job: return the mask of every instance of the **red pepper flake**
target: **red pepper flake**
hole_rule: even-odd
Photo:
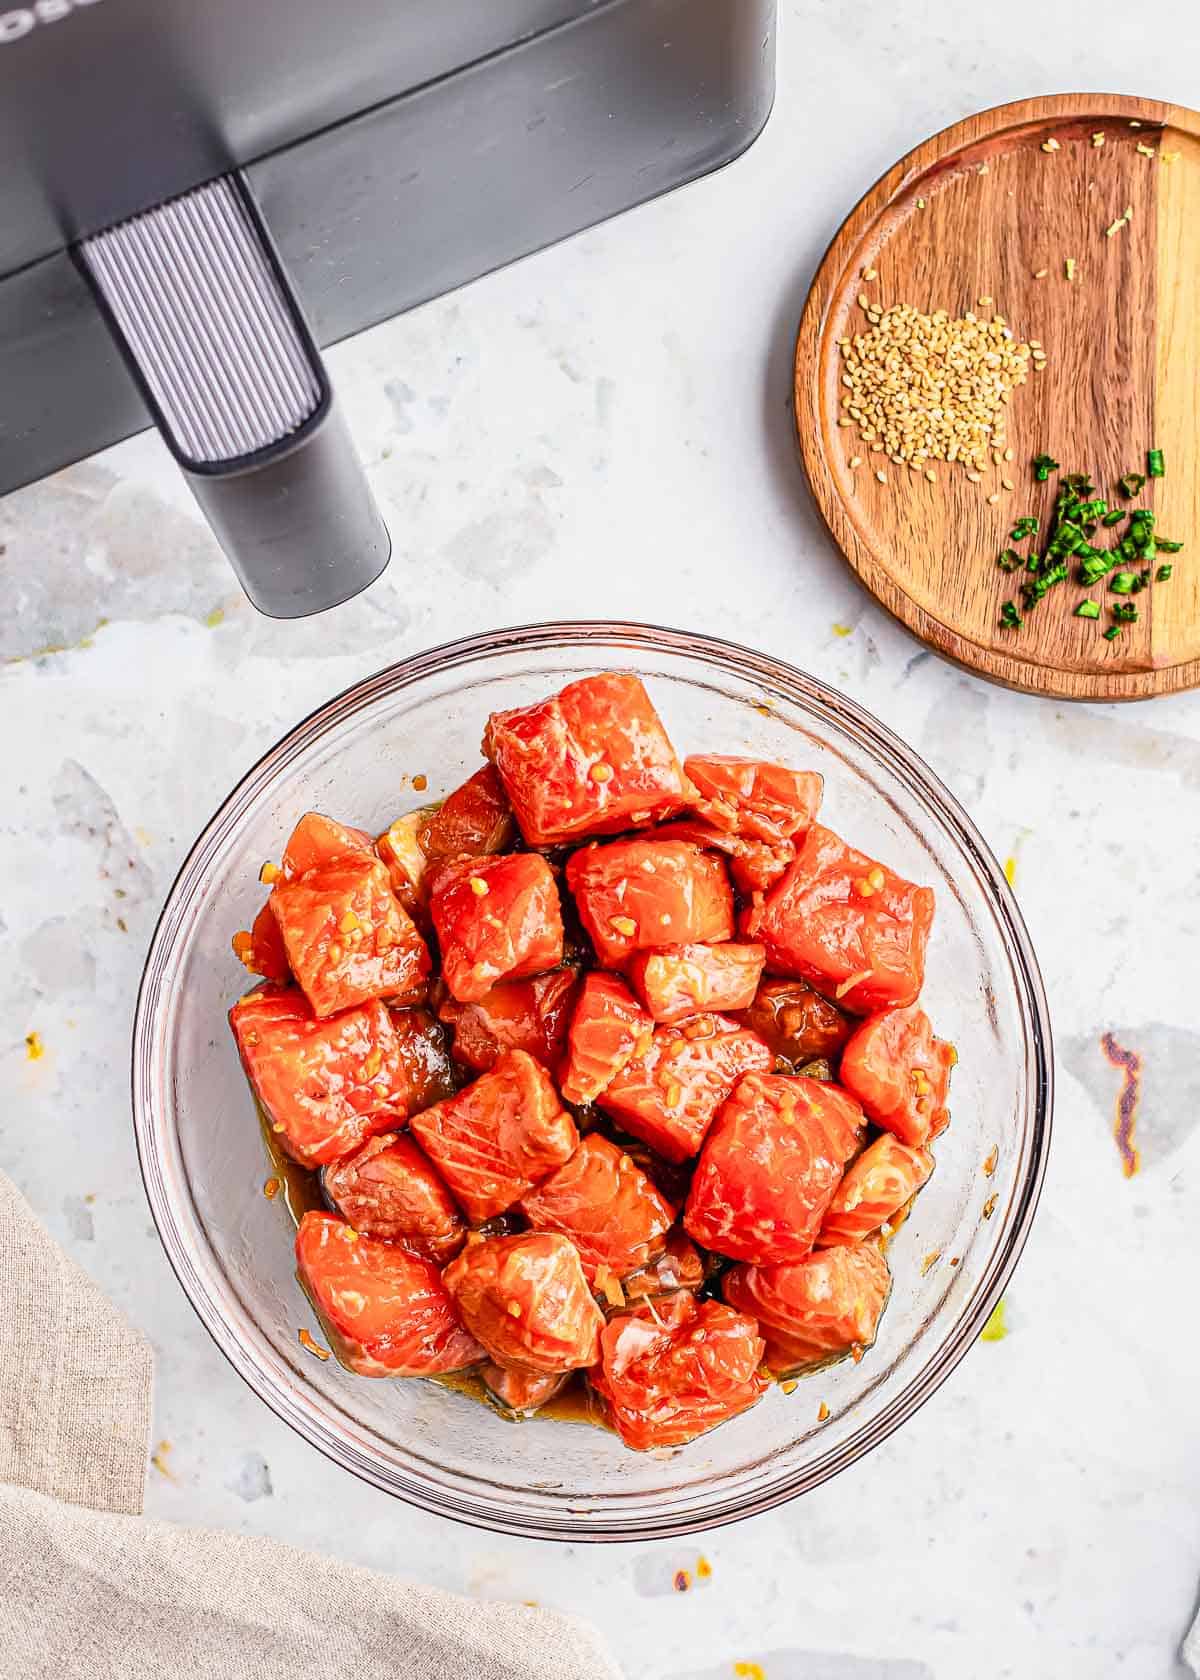
[[[303,1347],[317,1358],[323,1362],[328,1360],[330,1356],[329,1351],[321,1347],[314,1339],[306,1327],[298,1331],[298,1340]]]
[[[863,1346],[858,1343],[854,1343],[851,1348],[851,1357],[855,1363],[861,1362],[864,1356],[865,1350]]]
[[[817,1416],[818,1422],[823,1422],[827,1420],[831,1414],[828,1406],[825,1402],[821,1402],[819,1406]]]
[[[281,1182],[279,1178],[275,1177],[270,1177],[264,1182],[263,1189],[263,1194],[266,1199],[270,1201],[276,1198],[281,1188]]]
[[[755,1662],[735,1662],[733,1666],[734,1673],[738,1680],[765,1680],[765,1671],[761,1665]]]
[[[676,1592],[683,1593],[690,1590],[692,1583],[690,1573],[686,1570],[681,1569],[675,1572],[673,1579],[673,1587]]]
[[[950,1258],[949,1263],[951,1267],[957,1267],[960,1262],[960,1256],[954,1256]]]
[[[1123,1070],[1123,1084],[1117,1103],[1114,1125],[1114,1135],[1121,1158],[1124,1175],[1130,1178],[1140,1170],[1140,1153],[1134,1141],[1142,1070],[1142,1058],[1137,1052],[1123,1048],[1111,1033],[1104,1033],[1100,1042],[1106,1057],[1113,1066]]]
[[[994,1174],[998,1163],[999,1153],[998,1145],[992,1147],[992,1149],[984,1161],[982,1170],[987,1177],[991,1178]]]
[[[780,1381],[780,1387],[782,1392],[789,1395],[797,1389],[799,1385],[797,1381],[793,1379]]]
[[[702,1580],[709,1579],[713,1573],[711,1564],[704,1554],[700,1554],[697,1560],[695,1573],[698,1580]]]
[[[986,1200],[983,1206],[982,1213],[984,1219],[990,1219],[995,1211],[998,1199],[998,1194],[994,1194]]]
[[[414,789],[419,792],[424,791],[428,785],[427,777],[423,774],[417,774],[412,777],[412,785]]]

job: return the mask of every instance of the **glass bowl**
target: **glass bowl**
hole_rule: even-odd
[[[395,664],[326,703],[281,740],[235,788],[194,845],[171,891],[148,952],[133,1036],[133,1108],[141,1167],[158,1231],[187,1295],[217,1344],[258,1395],[316,1448],[371,1483],[433,1512],[515,1534],[569,1540],[632,1540],[683,1534],[760,1512],[818,1484],[878,1444],[926,1399],[972,1345],[1010,1275],[1030,1227],[1045,1166],[1051,1119],[1051,1036],[1043,988],[1026,930],[1000,868],[957,801],[911,750],[860,707],[793,667],[714,638],[632,624],[550,623],[461,640]],[[678,749],[761,755],[823,772],[825,822],[911,879],[934,886],[938,900],[923,1000],[940,1032],[958,1045],[950,1129],[938,1147],[938,1167],[889,1249],[896,1283],[874,1349],[786,1392],[775,1386],[754,1410],[671,1454],[636,1455],[606,1430],[554,1419],[510,1423],[473,1399],[429,1382],[366,1380],[314,1359],[298,1342],[298,1328],[314,1322],[293,1274],[292,1229],[285,1206],[265,1200],[266,1150],[224,1013],[247,984],[229,942],[260,905],[259,865],[278,855],[297,816],[313,807],[377,832],[402,810],[448,792],[480,763],[480,734],[489,711],[531,701],[599,668],[642,674]],[[409,777],[426,775],[429,791],[413,795]],[[832,1415],[817,1423],[818,1398]]]

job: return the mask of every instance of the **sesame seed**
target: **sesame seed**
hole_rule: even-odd
[[[989,174],[989,167],[987,163],[980,163],[976,172],[981,176]]]
[[[1003,488],[1007,491],[1012,491],[1015,487],[1012,480],[1008,478],[1002,478],[1001,482]]]
[[[926,207],[926,201],[923,197],[919,197],[916,201],[916,208],[923,211]]]
[[[632,918],[625,916],[612,917],[610,924],[614,931],[625,937],[631,937],[637,933],[637,924]]]
[[[1140,154],[1149,158],[1153,158],[1156,154],[1154,148],[1140,141],[1135,150]]]
[[[863,270],[862,278],[867,281],[874,281],[877,277],[877,271],[873,268],[867,268]]]
[[[1046,267],[1034,272],[1032,278],[1039,279],[1046,277],[1049,271]]]
[[[979,471],[988,465],[990,452],[1003,448],[1002,408],[1013,390],[1026,380],[1030,362],[1030,346],[1016,343],[1003,317],[977,317],[973,311],[956,320],[944,309],[927,315],[904,303],[870,311],[870,330],[856,336],[844,358],[840,380],[851,400],[843,403],[842,425],[849,419],[864,442],[897,466],[925,472],[934,461],[961,462],[965,469]],[[876,469],[877,481],[888,483],[885,471]]]
[[[1065,258],[1064,268],[1066,280],[1073,282],[1075,278],[1076,268],[1076,260],[1071,257]]]
[[[852,470],[862,465],[862,457],[858,455],[855,455],[850,458],[849,465]]]
[[[1061,148],[1059,141],[1054,137],[1050,137],[1041,144],[1041,150],[1045,153],[1053,153],[1059,151]]]
[[[1000,500],[1000,493],[996,492],[987,497],[988,503],[993,505],[998,503]]]
[[[926,469],[924,477],[930,482],[934,483],[937,481],[935,472],[930,469]]]
[[[472,875],[469,879],[469,886],[472,893],[477,897],[487,896],[490,890],[487,881],[481,877]]]
[[[1093,147],[1098,148],[1103,146],[1105,142],[1105,135],[1103,131],[1096,131],[1091,136],[1091,143]]]

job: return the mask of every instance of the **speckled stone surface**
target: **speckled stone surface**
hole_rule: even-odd
[[[787,410],[790,341],[810,274],[836,222],[867,184],[914,141],[975,108],[1033,92],[1100,86],[1200,103],[1192,7],[1013,3],[994,9],[785,0],[777,111],[760,141],[729,170],[342,345],[330,365],[396,541],[391,569],[368,595],[319,621],[272,624],[250,611],[155,438],[142,437],[0,502],[2,695],[0,1159],[56,1235],[155,1343],[158,1365],[153,1514],[275,1535],[472,1594],[535,1599],[593,1616],[637,1680],[732,1680],[734,1663],[760,1663],[767,1680],[974,1680],[1172,1676],[1200,1577],[1194,1187],[1200,1167],[1200,888],[1200,696],[1124,708],[1058,706],[999,691],[942,664],[881,615],[823,539],[794,461]],[[318,701],[385,662],[460,633],[546,617],[626,615],[718,632],[785,656],[851,693],[909,739],[956,791],[1014,875],[1050,992],[1060,1052],[1057,1134],[1041,1215],[1008,1297],[1008,1336],[979,1346],[922,1412],[869,1460],[790,1508],[687,1544],[574,1549],[473,1534],[393,1503],[333,1468],[274,1419],[217,1355],[170,1274],[145,1209],[129,1128],[126,1064],[132,1000],[156,912],[188,843],[234,780],[273,739]],[[1100,1048],[1104,1032],[1143,1057],[1138,1175],[1125,1177],[1112,1132],[1121,1077]],[[45,1054],[30,1060],[24,1035],[37,1031]]]

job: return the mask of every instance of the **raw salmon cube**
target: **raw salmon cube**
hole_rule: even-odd
[[[793,864],[761,905],[752,907],[742,921],[745,935],[766,944],[768,973],[807,980],[855,1015],[914,1003],[923,983],[925,951],[934,911],[933,891],[913,885],[847,844],[830,831],[815,824],[809,830]]]
[[[349,856],[356,856],[371,850],[371,838],[365,831],[345,825],[319,812],[309,812],[300,818],[287,843],[282,858],[282,872],[285,880],[293,880],[313,869]]]
[[[532,1228],[558,1231],[572,1239],[579,1253],[586,1278],[591,1285],[602,1268],[618,1279],[648,1264],[665,1247],[666,1235],[673,1222],[674,1212],[646,1175],[612,1142],[595,1132],[584,1138],[569,1160],[540,1183],[520,1204]]]
[[[770,1385],[759,1369],[764,1345],[753,1318],[712,1300],[698,1302],[690,1293],[682,1292],[659,1301],[648,1302],[610,1320],[600,1336],[601,1363],[589,1376],[593,1387],[604,1399],[612,1422],[627,1446],[640,1451],[684,1444],[751,1407]]]
[[[949,1122],[947,1103],[950,1073],[958,1057],[952,1045],[935,1037],[929,1019],[919,1007],[913,1006],[873,1015],[857,1029],[843,1050],[841,1076],[846,1086],[859,1100],[869,1118],[908,1145],[921,1146],[937,1136]]]
[[[697,818],[683,818],[657,827],[652,831],[653,839],[684,841],[721,854],[725,859],[734,886],[745,896],[761,895],[787,872],[796,855],[796,843],[790,839],[767,842],[719,828]]]
[[[444,1178],[471,1222],[478,1224],[508,1210],[544,1178],[569,1159],[579,1142],[575,1125],[561,1105],[548,1073],[530,1056],[519,1049],[505,1052],[490,1070],[454,1096],[412,1116],[411,1131]]]
[[[489,763],[476,772],[461,786],[452,792],[435,811],[425,813],[418,831],[419,843],[426,858],[434,864],[501,853],[510,845],[515,835],[515,823],[510,805],[496,769]]]
[[[457,1088],[458,1080],[448,1051],[445,1031],[425,1008],[391,1008],[389,1012],[397,1040],[398,1054],[408,1084],[408,1113],[414,1113],[452,1095]]]
[[[623,1293],[630,1302],[655,1298],[681,1290],[698,1291],[706,1281],[705,1259],[680,1226],[676,1225],[667,1236],[665,1251],[646,1267],[622,1280]]]
[[[509,1370],[490,1361],[481,1368],[481,1380],[489,1396],[505,1415],[522,1418],[532,1416],[558,1394],[569,1379],[569,1373],[543,1373]]]
[[[555,1375],[594,1365],[598,1356],[598,1336],[604,1320],[590,1293],[575,1246],[564,1236],[548,1232],[527,1232],[472,1241],[446,1269],[443,1280],[463,1321],[495,1362],[515,1370]]]
[[[675,1023],[697,1014],[746,1009],[753,1003],[766,955],[762,945],[730,942],[715,945],[687,944],[639,952],[629,961],[628,972],[632,983],[655,1022]]]
[[[505,1049],[523,1049],[550,1070],[557,1068],[565,1049],[568,1024],[580,978],[574,969],[560,969],[528,979],[500,982],[475,1003],[461,1004],[448,997],[439,1005],[439,1018],[454,1028],[454,1059],[479,1072],[491,1068]]]
[[[392,893],[386,867],[371,854],[359,853],[311,868],[298,878],[275,885],[270,900],[293,973],[317,1015],[324,1018],[372,998],[394,998],[410,1001],[424,997],[431,959],[423,938]]]
[[[836,1056],[854,1030],[854,1022],[837,1007],[804,981],[775,980],[761,983],[753,1002],[742,1017],[745,1026],[757,1033],[777,1056],[799,1068],[813,1060],[827,1060]]]
[[[318,1167],[353,1153],[369,1136],[401,1124],[409,1111],[410,1089],[390,1013],[375,1000],[328,1020],[319,1020],[299,989],[268,986],[249,993],[232,1006],[229,1017],[247,1075],[269,1123],[287,1154],[303,1166]]]
[[[821,1246],[859,1242],[879,1229],[904,1207],[929,1178],[935,1162],[928,1150],[913,1148],[884,1133],[850,1163],[822,1221],[816,1243]]]
[[[618,968],[639,949],[683,943],[717,943],[732,938],[734,927],[732,891],[722,859],[686,842],[639,838],[586,847],[572,854],[566,866],[566,882],[602,964]]]
[[[278,926],[268,900],[260,909],[249,931],[240,931],[233,936],[232,944],[234,952],[249,971],[266,979],[280,983],[287,983],[291,978],[287,955]]]
[[[771,1053],[757,1037],[721,1015],[699,1015],[679,1026],[658,1026],[647,1051],[631,1060],[598,1098],[599,1106],[612,1115],[621,1127],[642,1139],[669,1161],[681,1161],[698,1152],[712,1120],[743,1074],[756,1069],[765,1071],[773,1064]]]
[[[296,1239],[297,1275],[322,1322],[339,1361],[359,1375],[375,1377],[425,1377],[463,1369],[483,1360],[483,1350],[463,1327],[435,1265],[398,1246],[358,1234],[345,1221],[331,1214],[311,1210],[302,1218]]]
[[[698,815],[716,827],[770,844],[786,841],[808,829],[814,819],[822,797],[823,779],[818,773],[792,770],[774,763],[722,755],[695,755],[685,760],[684,771],[699,797],[689,802]]]
[[[593,972],[584,977],[571,1020],[568,1037],[569,1053],[561,1084],[563,1098],[575,1105],[593,1103],[634,1056],[649,1048],[654,1025],[623,980],[612,974]]]
[[[461,1248],[467,1235],[464,1220],[445,1183],[411,1138],[386,1132],[369,1140],[357,1153],[325,1169],[322,1181],[326,1197],[353,1227],[364,1235],[400,1244],[443,1267]]]
[[[484,753],[496,766],[527,844],[535,847],[570,842],[585,836],[644,826],[681,808],[688,788],[674,750],[639,678],[626,673],[605,673],[571,683],[558,694],[535,704],[491,715],[484,737]]]
[[[777,1377],[817,1365],[872,1344],[891,1288],[890,1270],[882,1253],[869,1243],[818,1250],[802,1261],[765,1266],[737,1265],[722,1278],[722,1292],[732,1307],[755,1317],[766,1340],[766,1365]]]
[[[864,1115],[854,1099],[830,1084],[807,1078],[752,1073],[741,1080],[708,1133],[691,1186],[684,1218],[685,1228],[698,1243],[732,1258],[762,1264],[802,1259],[809,1252],[850,1157],[860,1145]]]
[[[521,979],[559,966],[563,956],[563,926],[555,877],[545,859],[530,852],[451,863],[440,869],[431,887],[430,908],[440,947],[444,979],[452,996],[461,1003],[478,1002],[500,981]]]

